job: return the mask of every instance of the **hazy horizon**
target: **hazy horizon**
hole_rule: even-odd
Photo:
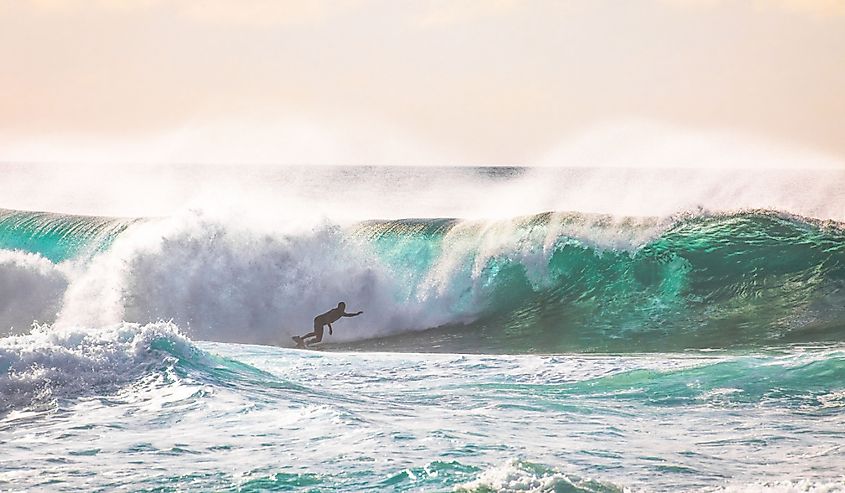
[[[516,0],[395,3],[379,0],[328,2],[215,1],[200,3],[160,1],[0,0],[0,54],[5,62],[0,81],[0,162],[90,163],[119,167],[129,163],[388,165],[475,165],[733,168],[845,168],[845,63],[845,4],[835,0],[677,0],[530,2]]]

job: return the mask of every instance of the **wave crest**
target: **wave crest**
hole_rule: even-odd
[[[175,359],[186,358],[198,351],[179,331],[173,324],[159,323],[143,325],[124,323],[99,329],[67,328],[40,326],[35,328],[28,334],[0,338],[0,393],[3,397],[0,407],[0,412],[29,407],[38,408],[51,407],[60,399],[111,391],[154,370],[160,370],[172,365]]]

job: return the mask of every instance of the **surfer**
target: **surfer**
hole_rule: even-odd
[[[313,337],[314,340],[306,342],[317,343],[321,341],[323,336],[325,326],[327,325],[329,329],[329,334],[332,335],[332,323],[343,317],[352,317],[357,316],[363,313],[362,311],[355,313],[345,313],[346,304],[343,302],[339,302],[337,307],[317,316],[314,320],[313,331],[302,336],[293,336],[292,339],[296,342],[298,346],[304,346],[306,339]]]

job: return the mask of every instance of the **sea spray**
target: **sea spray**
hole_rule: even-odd
[[[330,224],[318,225],[311,231],[269,234],[244,228],[196,213],[152,222],[133,229],[118,240],[110,250],[92,261],[89,268],[69,287],[59,324],[107,324],[123,320],[139,322],[161,319],[172,319],[196,338],[237,342],[287,343],[291,335],[310,329],[314,315],[342,300],[368,309],[367,333],[355,333],[364,323],[346,324],[350,330],[338,334],[342,341],[377,335],[398,327],[422,329],[446,323],[452,319],[447,310],[424,310],[427,306],[397,296],[401,288],[368,245],[354,241],[338,227]],[[88,304],[89,299],[101,300],[95,305]]]
[[[62,299],[69,282],[67,271],[37,253],[31,253],[18,250],[0,250],[0,337],[8,332],[19,333],[27,331],[34,322],[49,323],[54,321],[61,306]]]

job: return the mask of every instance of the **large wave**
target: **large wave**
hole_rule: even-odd
[[[293,227],[282,215],[274,222],[257,225],[243,219],[191,211],[167,218],[132,221],[121,219],[68,217],[69,227],[56,215],[47,215],[51,228],[38,227],[44,216],[17,214],[17,223],[34,224],[22,235],[8,229],[0,233],[0,248],[24,248],[31,253],[4,251],[16,272],[24,272],[29,286],[5,285],[6,300],[14,293],[29,293],[24,301],[7,305],[2,325],[19,327],[32,317],[59,326],[104,326],[121,322],[142,323],[171,320],[194,338],[230,342],[287,344],[290,336],[310,329],[312,317],[343,300],[366,315],[339,323],[331,340],[355,345],[355,341],[380,339],[360,346],[393,349],[483,351],[637,351],[834,340],[845,338],[845,231],[840,223],[817,221],[764,210],[711,214],[704,211],[665,218],[634,218],[572,213],[547,213],[500,220],[426,219],[358,222],[343,227],[326,221]],[[60,254],[38,234],[48,236],[58,229],[75,249]]]
[[[455,298],[469,306],[484,306],[475,322],[463,330],[440,331],[438,340],[449,350],[471,351],[480,344],[483,351],[634,350],[660,350],[842,339],[845,329],[845,237],[841,226],[765,211],[752,211],[727,214],[681,216],[669,222],[621,220],[604,216],[545,214],[499,224],[454,225],[444,234],[434,233],[442,252],[410,255],[415,259],[436,258],[434,264],[414,270],[439,273],[445,264],[449,276],[435,278],[435,285],[463,294]],[[431,334],[424,337],[403,337],[380,342],[382,348],[397,349],[410,346],[421,350],[430,344]],[[388,252],[406,252],[393,242],[407,242],[408,233],[396,233],[392,222],[378,236]],[[430,230],[416,236],[432,239]],[[413,261],[402,258],[396,265]]]

